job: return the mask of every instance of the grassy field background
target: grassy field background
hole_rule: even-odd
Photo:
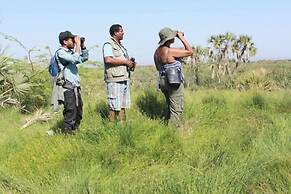
[[[33,114],[23,114],[17,108],[0,109],[0,192],[5,193],[291,193],[291,63],[286,61],[269,62],[263,61],[246,65],[240,68],[237,74],[230,78],[226,78],[219,82],[210,79],[208,67],[201,69],[200,84],[185,88],[185,111],[183,125],[177,129],[164,125],[163,120],[165,101],[162,93],[157,91],[156,86],[157,79],[154,66],[137,68],[133,76],[132,89],[132,106],[128,113],[128,120],[124,123],[109,123],[106,117],[107,110],[105,88],[102,69],[81,68],[82,90],[84,105],[84,118],[77,134],[73,136],[58,134],[49,137],[45,131],[52,130],[57,131],[62,125],[62,112],[57,112],[49,122],[36,123],[26,128],[20,129]],[[41,102],[45,101],[41,108],[45,111],[52,111],[49,105],[50,86],[48,80],[44,85],[45,97]],[[37,79],[49,80],[48,74],[45,70]],[[191,81],[191,73],[185,69],[187,81]]]

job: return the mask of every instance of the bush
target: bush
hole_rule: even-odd
[[[29,82],[32,86],[29,91],[29,92],[24,95],[20,100],[21,102],[21,106],[23,106],[26,110],[31,111],[33,111],[37,109],[42,108],[49,105],[50,101],[51,91],[51,81],[49,77],[47,71],[38,73],[34,76],[29,79]]]
[[[291,86],[291,68],[283,65],[273,69],[270,73],[267,74],[267,77],[275,81],[277,87],[282,88],[290,88]]]

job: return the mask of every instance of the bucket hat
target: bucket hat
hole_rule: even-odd
[[[164,44],[169,40],[174,39],[176,36],[178,31],[175,31],[170,28],[166,27],[162,29],[161,29],[159,33],[160,40],[158,44],[160,45],[160,46]]]

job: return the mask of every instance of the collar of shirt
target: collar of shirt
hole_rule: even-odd
[[[72,53],[75,52],[71,49],[66,48],[62,46],[60,48],[66,51],[66,52],[70,52]]]

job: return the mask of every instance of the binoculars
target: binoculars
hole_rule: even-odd
[[[80,38],[81,44],[84,44],[85,40],[85,37],[82,37]]]
[[[134,63],[134,66],[128,69],[131,71],[134,71],[135,69],[135,65],[136,61],[135,63],[135,58],[134,59],[133,57],[129,59]]]

